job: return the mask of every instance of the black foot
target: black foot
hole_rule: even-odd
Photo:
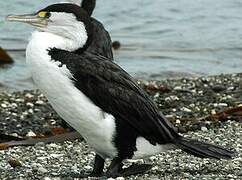
[[[105,174],[106,177],[111,178],[109,177],[114,178],[122,176],[119,172],[122,170],[122,165],[123,167],[122,160],[123,159],[118,158],[114,158],[111,163],[107,170],[107,172]]]
[[[151,169],[152,167],[152,165],[148,164],[134,164],[130,166],[127,168],[122,169],[123,163],[122,165],[122,160],[118,158],[114,158],[106,173],[105,174],[106,177],[110,177],[114,178],[119,177],[123,177],[132,175],[136,175],[142,173],[143,173]]]
[[[133,164],[127,168],[125,168],[118,173],[122,174],[120,175],[124,177],[126,176],[135,175],[143,173],[151,169],[152,167],[152,165],[148,164]]]
[[[96,154],[94,162],[94,166],[93,171],[89,174],[91,178],[92,177],[99,177],[103,175],[103,172],[105,160],[100,156]]]

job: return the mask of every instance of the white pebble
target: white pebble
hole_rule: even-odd
[[[231,90],[229,91],[236,89],[233,87],[228,87],[227,90]]]
[[[63,154],[50,154],[50,156],[54,158],[58,158],[64,156]]]
[[[204,132],[208,131],[207,127],[203,126],[202,125],[201,130]]]
[[[123,177],[117,177],[116,180],[125,180],[125,178]]]
[[[25,97],[31,99],[35,97],[31,94],[29,93],[28,93],[25,95]]]
[[[52,143],[46,146],[53,148],[57,148],[61,146],[56,145],[58,144]]]
[[[181,122],[178,118],[176,121],[176,124],[180,124]]]
[[[185,107],[182,107],[181,110],[185,112],[191,112],[193,111]]]
[[[36,135],[33,131],[29,131],[26,136],[29,137],[35,137]]]
[[[43,156],[41,157],[37,157],[37,160],[43,161],[47,159],[49,157]]]
[[[7,105],[5,104],[1,104],[2,109],[3,108],[7,108]]]
[[[227,107],[229,105],[225,103],[219,103],[218,105],[221,107]]]
[[[216,113],[215,109],[214,111],[213,109],[211,112],[212,115],[215,115]]]
[[[51,178],[47,177],[45,177],[44,180],[53,180]]]
[[[29,109],[28,111],[31,115],[32,114],[34,113],[33,109]]]
[[[36,101],[36,104],[39,105],[43,105],[45,103],[43,102],[45,101],[40,100]]]
[[[148,158],[152,161],[155,161],[157,158],[154,156],[152,156]]]
[[[15,103],[13,103],[12,102],[11,107],[16,108],[19,106]]]
[[[24,99],[18,98],[20,99],[16,99],[15,102],[24,102]]]
[[[182,87],[181,86],[178,86],[174,87],[174,90],[182,90]]]
[[[159,169],[158,166],[153,166],[155,167],[152,167],[153,172],[154,171]]]
[[[48,172],[48,170],[43,167],[39,167],[38,170],[38,172],[43,173],[43,174]]]
[[[34,105],[35,104],[29,102],[25,104],[29,107],[33,107]]]
[[[88,165],[88,166],[83,167],[87,170],[92,170],[93,168],[92,167]]]

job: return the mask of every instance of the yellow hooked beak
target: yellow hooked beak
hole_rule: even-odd
[[[16,15],[8,15],[6,18],[7,21],[20,22],[26,23],[37,27],[41,27],[42,28],[47,26],[48,24],[49,19],[47,15],[46,17],[46,12],[40,12],[37,14],[32,14]]]

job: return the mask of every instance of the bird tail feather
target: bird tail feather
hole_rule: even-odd
[[[222,147],[221,147],[207,143],[206,143],[191,139],[182,137],[179,137],[176,141],[176,146],[177,146],[184,151],[195,156],[202,158],[206,158],[223,159],[230,159],[234,157],[237,153],[234,151],[228,150]]]

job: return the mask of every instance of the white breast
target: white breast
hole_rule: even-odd
[[[63,47],[67,46],[65,40],[58,36],[41,32],[37,32],[32,35],[32,38],[28,45],[26,53],[27,64],[29,65],[33,79],[38,88],[43,92],[48,99],[50,103],[59,115],[83,136],[90,146],[94,148],[97,153],[104,157],[116,157],[117,151],[112,142],[113,137],[115,133],[115,120],[113,116],[104,112],[98,107],[87,97],[73,85],[71,79],[72,75],[66,67],[65,65],[58,67],[59,63],[51,60],[46,49],[53,47],[64,49]]]

